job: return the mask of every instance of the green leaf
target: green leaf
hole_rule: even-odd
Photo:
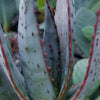
[[[6,67],[5,66],[1,66],[1,63],[0,66],[0,99],[3,100],[14,100],[16,97],[16,100],[21,100],[16,93],[15,89],[14,89],[12,84],[10,80],[9,81],[9,77],[6,73],[6,70],[2,67]],[[1,60],[0,59],[0,61],[1,61]]]
[[[77,11],[75,18],[76,20],[76,37],[77,43],[82,52],[84,53],[86,57],[89,57],[90,46],[90,42],[87,40],[82,32],[82,29],[87,26],[95,24],[94,23],[96,18],[95,14],[90,11],[86,8],[83,7],[81,8]]]
[[[44,5],[45,0],[37,0],[38,9],[41,10],[42,9],[46,9],[44,7],[45,3]],[[55,8],[56,6],[56,0],[48,0],[49,3],[51,8]]]
[[[80,100],[86,96],[89,95],[94,92],[96,88],[100,85],[100,6],[97,12],[97,17],[96,21],[94,25],[94,33],[92,38],[91,47],[90,55],[89,57],[87,69],[85,74],[84,79],[82,82],[80,87],[72,99],[73,100],[73,99],[76,100]]]
[[[40,24],[39,30],[44,30],[45,28],[45,22],[44,22]]]
[[[96,100],[96,97],[99,96],[100,93],[99,88],[100,84],[100,80],[99,80],[96,82],[95,83],[91,88],[90,90],[89,88],[89,90],[85,96],[84,99],[89,98],[90,98],[90,100],[91,100],[91,99]],[[94,98],[95,99],[93,99],[93,98]]]
[[[56,6],[56,0],[48,0],[51,6],[51,8],[55,8]]]
[[[57,93],[58,93],[59,85],[59,80],[60,82],[59,77],[61,75],[58,75],[58,71],[60,70],[59,67],[60,62],[59,59],[60,55],[59,54],[60,49],[60,45],[58,41],[59,39],[58,35],[57,30],[55,27],[56,24],[55,23],[54,18],[52,18],[53,13],[51,12],[50,11],[48,7],[47,2],[45,2],[45,23],[44,38],[44,47],[43,45],[44,49],[44,52],[48,53],[47,54],[46,59],[47,57],[47,64],[50,68],[51,66],[51,70],[50,72],[51,76],[54,80],[53,84],[55,88],[56,92]]]
[[[99,97],[95,100],[100,100],[100,95]]]
[[[91,11],[96,12],[99,6],[100,2],[100,0],[91,0],[88,6],[88,7]]]
[[[87,26],[83,28],[82,31],[85,37],[90,41],[92,40],[92,36],[94,31],[94,27],[92,26]]]
[[[6,31],[7,29],[8,28],[10,24],[12,19],[17,12],[18,14],[17,6],[16,5],[16,1],[14,0],[0,0],[0,23],[4,25]]]
[[[7,45],[9,51],[12,57],[12,53],[11,44],[9,40],[9,39],[10,38],[5,36],[5,38]]]
[[[59,92],[58,100],[65,100],[66,96],[67,93],[69,88],[70,88],[72,80],[71,82],[71,75],[73,67],[73,59],[74,43],[75,37],[74,37],[76,32],[75,31],[75,18],[74,20],[75,16],[74,18],[75,14],[75,8],[73,2],[73,0],[65,1],[67,0],[57,0],[57,3],[55,16],[55,20],[57,27],[58,33],[60,40],[60,45],[61,59],[60,57],[61,63],[61,84],[60,82],[61,86],[60,93]],[[69,9],[66,8],[70,7],[70,12]],[[70,22],[71,24],[68,23],[69,21],[70,18]]]
[[[81,84],[76,84],[76,85],[71,87],[68,92],[68,94],[66,94],[66,100],[71,100],[71,99],[79,88]]]
[[[45,0],[37,0],[37,3],[38,9],[44,9],[44,6]]]
[[[76,11],[80,9],[82,7],[87,7],[91,0],[72,0],[76,3],[75,4]],[[94,0],[94,1],[95,1],[96,0]]]
[[[26,88],[24,79],[20,72],[18,70],[12,59],[9,49],[9,44],[8,46],[7,42],[4,37],[3,34],[1,27],[0,25],[0,42],[1,40],[0,45],[0,56],[1,54],[0,58],[0,62],[1,68],[3,72],[2,75],[3,73],[4,77],[2,76],[5,80],[6,79],[7,82],[8,80],[8,85],[9,83],[10,87],[13,87],[13,91],[15,91],[16,95],[17,95],[20,97],[16,97],[16,99],[19,98],[21,98],[17,100],[21,100],[23,98],[21,97],[18,95],[18,91],[20,92],[20,94],[28,100],[30,99],[28,98]],[[7,89],[6,87],[4,88],[3,86],[4,90],[8,91],[9,89],[9,86]],[[1,94],[5,93],[5,95],[7,94],[6,93],[1,91],[0,90]],[[16,88],[15,88],[13,84],[15,84]],[[10,92],[8,92],[7,95],[10,97],[8,93]],[[11,98],[11,99],[15,99],[13,98],[15,97]],[[16,87],[18,90],[17,92]],[[1,95],[0,98],[1,100]],[[8,68],[9,66],[9,70]],[[4,98],[3,96],[2,98]],[[2,86],[1,87],[2,89]]]
[[[86,71],[86,68],[88,64],[88,59],[83,59],[79,61],[75,64],[74,69],[72,76],[73,81],[73,85],[80,84],[78,83],[82,82],[83,79]]]

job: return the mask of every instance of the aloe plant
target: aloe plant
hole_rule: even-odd
[[[74,73],[73,68],[74,70],[74,58],[75,36],[75,29],[76,31],[75,22],[75,8],[74,1],[72,0],[57,0],[56,12],[54,16],[51,8],[49,4],[48,0],[45,0],[45,28],[43,36],[43,40],[40,36],[40,34],[38,26],[35,15],[34,6],[34,0],[20,0],[19,13],[18,35],[18,44],[19,50],[22,69],[22,73],[19,72],[14,63],[12,59],[12,56],[10,48],[11,48],[9,42],[7,38],[3,36],[3,32],[1,26],[0,27],[0,100],[81,100],[85,98],[91,90],[91,87],[95,85],[98,82],[100,83],[99,76],[100,78],[100,44],[99,46],[100,40],[100,6],[97,12],[97,17],[96,22],[94,25],[94,33],[92,37],[90,56],[89,57],[86,73],[82,82],[74,86],[72,86],[73,82],[72,83]],[[85,58],[84,62],[88,60],[86,59]]]

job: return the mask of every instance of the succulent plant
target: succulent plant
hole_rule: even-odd
[[[1,26],[0,27],[0,100],[81,100],[94,88],[90,88],[93,86],[99,81],[100,84],[99,76],[100,78],[100,44],[99,46],[100,40],[100,6],[97,12],[97,17],[96,22],[94,25],[94,33],[92,37],[91,47],[90,54],[88,61],[88,65],[86,71],[86,73],[82,82],[74,86],[72,86],[72,76],[74,65],[74,57],[75,37],[75,33],[76,29],[79,25],[75,22],[75,8],[74,1],[72,0],[57,0],[56,12],[54,17],[51,7],[50,9],[50,6],[48,0],[45,0],[45,28],[43,36],[43,40],[40,36],[40,34],[38,26],[35,15],[34,6],[34,0],[20,0],[19,15],[18,36],[18,44],[19,50],[22,69],[22,73],[20,73],[13,61],[11,52],[10,47],[11,49],[10,44],[8,40],[3,36],[3,32]],[[85,12],[85,10],[83,7],[83,11]],[[83,60],[87,62],[87,59]],[[76,27],[75,26],[76,23]]]

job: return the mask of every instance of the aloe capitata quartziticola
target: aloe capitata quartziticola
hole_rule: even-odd
[[[99,42],[100,36],[99,32],[100,20],[100,6],[98,11],[97,12],[97,17],[96,24],[94,24],[94,32],[93,39],[91,44],[92,48],[90,52],[89,65],[88,65],[85,77],[82,83],[74,87],[71,87],[71,79],[72,79],[71,75],[73,67],[73,53],[74,49],[75,31],[75,22],[74,18],[75,14],[74,4],[73,0],[58,0],[57,3],[57,7],[55,16],[55,20],[51,9],[49,5],[48,0],[45,1],[45,26],[44,39],[44,43],[43,45],[43,41],[40,37],[40,36],[34,11],[34,0],[20,0],[19,16],[18,35],[18,43],[19,49],[22,65],[22,74],[19,72],[12,60],[9,48],[8,47],[7,41],[6,41],[1,28],[0,26],[0,100],[69,100],[71,98],[71,100],[81,100],[87,93],[90,88],[98,79],[100,75],[99,74],[99,68],[100,64],[99,57],[100,59],[99,53],[100,49]],[[66,96],[68,95],[72,96],[70,98]],[[3,83],[6,82],[7,84]],[[63,16],[60,15],[62,14]]]

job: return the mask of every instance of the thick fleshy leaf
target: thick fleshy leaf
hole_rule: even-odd
[[[72,48],[71,48],[71,55],[72,55],[72,59],[71,60],[72,60],[72,67],[74,63],[73,63],[73,59],[74,59],[74,44],[75,44],[75,40],[76,40],[76,28],[75,28],[75,24],[76,24],[75,15],[77,15],[75,14],[75,4],[74,4],[74,0],[69,0],[70,12],[68,12],[69,13],[70,23],[69,27],[71,31],[71,46]],[[69,20],[69,19],[68,19]],[[69,24],[69,23],[68,23]],[[71,28],[70,27],[71,27]]]
[[[100,95],[99,97],[95,100],[100,100]]]
[[[38,9],[44,9],[45,5],[44,2],[45,4],[45,0],[37,0]],[[51,8],[55,8],[56,4],[56,0],[47,0],[50,4]]]
[[[86,71],[86,68],[88,64],[88,59],[83,59],[79,61],[75,64],[74,69],[72,76],[73,81],[73,85],[78,84],[81,82],[82,82],[83,79]]]
[[[88,63],[89,61],[87,68],[86,74],[85,74],[83,82],[82,82],[80,87],[73,98],[71,99],[74,100],[80,100],[90,91],[92,86],[93,86],[98,82],[96,81],[100,81],[100,6],[97,12],[97,17],[96,21],[94,25],[94,33],[92,37],[91,48],[89,60]]]
[[[44,40],[44,50],[47,54],[46,59],[47,57],[47,64],[50,68],[51,66],[51,70],[50,72],[51,76],[54,80],[54,85],[56,92],[59,90],[57,90],[59,87],[59,79],[58,70],[60,70],[59,65],[60,67],[60,59],[59,59],[60,57],[59,52],[60,50],[59,39],[57,31],[56,26],[53,15],[52,10],[48,7],[50,6],[47,0],[45,3],[45,25]]]
[[[73,71],[73,85],[75,85],[75,84],[79,84],[80,82],[82,82],[83,79],[86,71],[86,68],[88,64],[88,59],[83,59],[77,62],[74,67],[74,71]],[[96,94],[95,92],[98,92],[96,91],[100,83],[100,81],[98,81],[91,87],[91,90],[86,95],[84,99],[84,100],[88,100],[86,98],[89,98],[91,96],[91,98],[93,98],[94,96],[92,96]],[[74,89],[74,87],[69,90],[69,93],[71,98],[72,97],[71,93],[72,93],[73,95],[75,95],[76,91],[73,92]],[[79,87],[77,88],[77,91]],[[70,92],[70,90],[71,90],[72,92]],[[89,99],[92,100],[92,99]],[[81,84],[80,85],[81,85]],[[75,86],[76,87],[76,86]],[[94,94],[93,93],[94,93]],[[93,100],[94,100],[94,99]]]
[[[19,50],[23,66],[22,69],[23,75],[25,79],[26,84],[29,95],[30,96],[32,100],[55,100],[55,95],[52,84],[50,81],[50,78],[47,70],[48,68],[45,62],[45,58],[42,50],[43,40],[40,39],[38,31],[37,24],[34,12],[34,1],[32,0],[21,0],[20,3],[19,21],[18,32],[18,40]]]
[[[3,67],[6,67],[4,66],[2,67],[0,64],[0,100],[21,100],[21,98],[20,97],[18,97],[17,93],[16,93],[15,89],[14,89],[12,84],[7,73],[5,72],[8,71],[5,69]],[[0,60],[1,61],[1,59]],[[0,51],[1,52],[1,51]],[[1,57],[0,58],[1,58]]]
[[[75,29],[73,29],[74,27],[75,22],[74,21],[75,19],[74,18],[75,14],[74,9],[74,4],[73,0],[67,0],[67,3],[66,0],[57,0],[57,4],[55,16],[55,19],[57,27],[58,33],[60,39],[60,43],[61,59],[61,90],[57,100],[65,99],[66,95],[65,95],[68,90],[67,87],[69,87],[69,85],[71,85],[69,81],[70,80],[71,72],[73,65],[73,50],[74,46],[71,44],[75,44],[73,43],[74,41],[74,37]]]
[[[88,97],[88,100],[100,100],[99,95],[100,97],[100,92],[99,87],[98,90],[97,88],[95,92],[94,90],[94,92],[91,96],[87,97],[86,97],[82,100],[87,100]]]
[[[11,55],[12,55],[11,44],[9,40],[9,37],[5,35],[4,35],[6,42],[8,49]]]
[[[45,22],[44,22],[40,24],[39,30],[44,30],[45,28]]]
[[[56,0],[48,0],[52,8],[55,8],[56,6]]]
[[[19,6],[20,0],[14,0],[16,1],[16,5],[18,11],[19,10]]]
[[[37,0],[37,3],[38,9],[42,9],[43,8],[44,9],[45,0]]]
[[[95,98],[96,94],[99,95],[100,93],[99,89],[100,83],[100,78],[99,80],[95,82],[95,83],[91,88],[90,90],[89,88],[89,90],[86,94],[84,98],[85,99],[90,97],[93,98],[94,97]],[[99,93],[98,94],[98,92],[99,92]],[[90,100],[91,100],[91,99],[90,98]],[[94,99],[94,100],[95,100],[96,99]]]
[[[82,31],[85,37],[90,41],[92,40],[92,37],[94,29],[93,26],[87,26],[83,28]]]
[[[92,23],[94,23],[96,18],[95,14],[90,11],[87,9],[82,7],[82,8],[77,11],[75,19],[76,19],[76,37],[77,43],[79,47],[81,50],[85,55],[86,56],[88,57],[89,55],[90,46],[90,42],[86,39],[82,32],[82,30],[85,26],[92,25],[94,24]]]
[[[88,7],[91,11],[96,12],[100,3],[100,0],[91,0],[88,6]]]
[[[66,95],[67,95],[66,98],[66,100],[71,100],[71,99],[75,94],[76,92],[79,88],[81,84],[79,83],[80,84],[76,84],[76,85],[71,87]]]
[[[28,98],[26,89],[24,80],[23,76],[22,76],[13,62],[11,57],[10,52],[8,48],[8,46],[6,42],[4,35],[3,37],[3,33],[0,25],[0,56],[1,54],[0,58],[0,62],[2,69],[5,73],[6,74],[6,78],[8,78],[11,83],[8,83],[12,85],[10,86],[13,86],[15,91],[16,91],[16,96],[17,94],[20,98],[20,100],[27,100],[25,99],[29,100],[29,98]]]
[[[75,0],[75,7],[76,11],[82,7],[87,7],[89,4],[91,0]]]
[[[1,23],[6,26],[5,27],[7,26],[5,25],[10,25],[12,19],[16,13],[18,13],[17,7],[16,4],[16,0],[11,1],[13,0],[0,0],[0,23]],[[19,0],[17,0],[17,1],[18,1]]]

